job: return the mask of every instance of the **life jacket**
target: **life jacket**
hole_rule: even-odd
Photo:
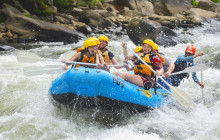
[[[77,53],[81,51],[82,50],[84,50],[84,47],[83,46],[79,48],[77,48]]]
[[[87,50],[81,50],[80,53],[81,51],[81,56],[79,60],[76,61],[78,62],[91,63],[95,64],[95,59],[96,53],[93,55],[89,57],[87,56],[86,51]],[[82,65],[83,67],[88,67],[92,68],[95,66],[90,66]],[[79,64],[77,64],[76,67],[82,66]]]
[[[137,74],[141,74],[146,75],[152,77],[154,76],[154,73],[144,64],[138,59],[135,60],[134,73]],[[156,55],[154,54],[147,53],[149,54],[140,53],[139,57],[141,57],[141,59],[149,65],[152,69],[156,70],[156,69],[153,65],[152,61],[151,60],[152,57]]]
[[[184,62],[179,63],[175,64],[175,67],[172,73],[173,73],[177,72],[182,71],[191,65],[191,63],[188,63],[186,66]],[[181,80],[187,77],[188,78],[189,77],[189,73],[183,73],[175,75],[178,77],[178,80]]]
[[[106,52],[103,52],[99,50],[98,50],[101,55],[102,55],[104,60],[107,65],[110,65],[111,63],[111,61],[109,57],[108,52],[109,52],[107,48],[105,51]]]
[[[161,62],[162,60],[163,66],[165,63],[165,59],[158,53],[155,54],[160,58]],[[161,54],[162,54],[162,53],[161,52]]]

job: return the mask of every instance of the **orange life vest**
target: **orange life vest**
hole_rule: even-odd
[[[78,62],[91,63],[95,64],[95,57],[96,53],[93,55],[89,57],[87,55],[85,50],[81,50],[80,53],[81,51],[81,57],[78,61]],[[78,64],[75,66],[78,67],[82,65]],[[87,67],[89,66],[83,65],[81,66]],[[92,68],[91,65],[90,67]]]
[[[104,60],[107,65],[110,65],[111,63],[111,61],[108,54],[108,50],[106,48],[106,50],[103,54],[102,51],[98,50],[101,55],[102,55]]]
[[[139,61],[139,63],[136,63],[134,67],[134,73],[137,74],[143,74],[149,76],[153,76],[153,72],[144,64],[138,59],[135,61]],[[150,59],[150,54],[148,54],[140,53],[139,57],[141,57],[144,62],[146,62],[153,70],[153,65]]]
[[[79,48],[77,48],[77,53],[81,51],[82,50],[84,50],[84,47],[83,46]]]

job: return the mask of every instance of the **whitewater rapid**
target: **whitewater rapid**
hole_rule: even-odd
[[[175,45],[177,46],[165,48],[161,45],[159,50],[175,61],[178,55],[183,54],[187,45],[192,44],[197,47],[197,52],[205,52],[204,56],[196,58],[195,61],[198,64],[205,64],[210,67],[202,73],[205,86],[203,90],[204,98],[202,98],[202,89],[190,78],[185,80],[179,87],[192,97],[195,103],[194,109],[190,111],[181,110],[178,105],[166,105],[160,108],[138,114],[134,114],[126,112],[112,112],[95,109],[77,109],[73,107],[67,108],[56,108],[50,101],[48,94],[48,90],[53,79],[60,75],[60,73],[54,74],[47,74],[31,77],[24,76],[23,72],[23,68],[27,66],[44,66],[50,64],[63,64],[56,62],[43,61],[32,64],[28,63],[21,63],[17,61],[16,54],[19,50],[11,52],[0,52],[0,139],[39,139],[44,140],[48,139],[83,140],[132,140],[136,139],[141,140],[151,139],[156,140],[163,140],[167,139],[172,140],[186,139],[191,140],[220,140],[220,63],[220,31],[220,21],[211,20],[209,23],[206,23],[201,27],[192,28],[187,30],[179,29],[174,31],[188,42]],[[75,44],[64,45],[60,42],[54,43],[48,43],[42,42],[30,44],[30,49],[24,46],[27,44],[20,44],[25,51],[34,53],[44,58],[49,58],[57,60],[67,59],[75,53],[75,49],[83,44],[83,40]],[[133,49],[135,46],[126,35],[118,37],[110,36],[109,48],[114,54],[117,60],[121,65],[123,62],[123,57],[121,43],[123,41],[127,42]],[[197,72],[198,79],[201,79],[201,72]],[[116,71],[116,69],[112,69],[111,72]]]

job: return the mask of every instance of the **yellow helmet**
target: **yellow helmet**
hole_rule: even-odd
[[[98,39],[101,40],[103,40],[107,42],[108,45],[109,40],[107,36],[103,35],[100,35]]]
[[[86,39],[88,40],[85,40],[83,46],[85,49],[92,46],[96,46],[96,44],[97,44],[95,40],[89,39],[91,40]]]
[[[95,40],[97,45],[101,44],[100,43],[99,39],[95,37],[89,37],[88,40]]]
[[[154,45],[152,48],[154,50],[155,50],[159,51],[159,47],[155,42]]]
[[[147,44],[151,46],[152,48],[152,50],[155,44],[152,40],[148,39],[147,39],[145,40],[144,40],[142,44]]]
[[[137,53],[141,51],[142,49],[142,47],[141,46],[137,46],[134,50],[135,53]]]

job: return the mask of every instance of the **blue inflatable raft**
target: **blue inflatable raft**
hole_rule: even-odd
[[[147,91],[120,78],[108,72],[103,70],[86,68],[82,67],[74,68],[69,70],[54,80],[49,90],[49,94],[54,102],[65,105],[76,105],[87,108],[96,106],[104,108],[113,110],[118,109],[127,109],[136,111],[140,112],[148,109],[152,109],[157,108],[164,104],[168,93],[162,89],[157,89],[157,94],[154,93],[154,88]]]

